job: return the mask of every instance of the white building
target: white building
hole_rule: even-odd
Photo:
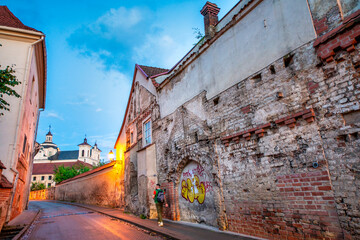
[[[100,161],[100,155],[101,151],[98,147],[96,143],[92,146],[87,143],[87,139],[85,136],[83,143],[79,144],[79,150],[61,151],[53,141],[53,136],[50,130],[46,135],[46,139],[44,143],[40,144],[40,148],[39,152],[35,155],[34,160],[34,164],[39,163],[48,163],[71,162],[75,162],[79,161],[93,165],[97,165]]]
[[[44,183],[48,187],[56,185],[53,180],[54,168],[61,166],[70,167],[74,165],[83,165],[89,167],[96,165],[100,162],[100,155],[101,151],[98,147],[96,143],[92,146],[86,142],[88,141],[85,136],[83,143],[79,144],[79,150],[61,151],[55,143],[53,143],[53,136],[50,130],[46,135],[46,139],[44,143],[40,144],[40,148],[39,152],[35,155],[32,176],[31,181],[34,182]]]

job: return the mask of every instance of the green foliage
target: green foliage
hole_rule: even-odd
[[[54,180],[56,183],[60,183],[60,182],[65,180],[71,178],[88,171],[91,169],[81,164],[78,165],[74,165],[71,167],[64,167],[64,165],[58,166],[60,167],[55,167],[54,172]]]
[[[202,34],[199,28],[192,28],[194,32],[192,33],[194,34],[196,39],[199,40],[203,38],[204,36],[203,32]]]
[[[43,183],[33,182],[31,186],[31,191],[41,190],[46,188],[45,184]]]
[[[104,160],[100,160],[98,164],[97,165],[93,165],[92,168],[93,169],[95,169],[102,166],[106,164]]]
[[[148,217],[144,216],[146,215],[140,214],[140,218],[142,219],[146,219]]]
[[[203,40],[205,36],[200,30],[199,28],[192,28],[194,32],[192,33],[196,36],[195,37],[198,41],[198,42],[194,44],[194,46],[203,41]]]
[[[0,69],[0,110],[3,110],[10,111],[9,106],[11,105],[6,101],[3,99],[4,95],[14,96],[20,99],[20,95],[14,90],[11,88],[22,83],[18,81],[15,75],[14,76],[15,70],[11,67],[7,66],[5,69]],[[0,112],[0,116],[5,114],[1,113]],[[0,46],[2,46],[1,43]],[[0,67],[1,68],[1,64]]]

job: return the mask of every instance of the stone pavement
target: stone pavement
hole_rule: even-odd
[[[204,239],[208,240],[215,239],[228,240],[233,239],[248,240],[261,239],[259,238],[253,237],[234,233],[226,231],[221,231],[215,228],[198,224],[195,224],[175,221],[165,220],[164,227],[158,227],[156,220],[142,219],[138,217],[131,214],[124,213],[122,210],[91,205],[59,201],[50,201],[54,202],[73,205],[99,212],[108,216],[114,218],[130,223],[136,226],[146,230],[151,231],[168,238],[173,239],[189,240],[196,239]]]

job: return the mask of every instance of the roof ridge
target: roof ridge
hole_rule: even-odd
[[[2,5],[4,6],[0,6],[0,25],[10,27],[22,29],[39,32],[42,33],[42,32],[37,30],[22,23],[22,21],[13,14],[6,5]],[[6,13],[7,15],[7,16],[5,15]],[[4,14],[1,14],[2,13]]]

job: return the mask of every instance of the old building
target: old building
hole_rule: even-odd
[[[58,147],[53,141],[53,135],[50,130],[46,135],[44,143],[40,144],[40,148],[37,154],[35,155],[34,160],[33,170],[31,178],[32,183],[38,182],[39,183],[44,183],[46,187],[55,186],[54,177],[54,168],[61,166],[69,167],[77,165],[82,165],[86,166],[90,168],[95,165],[99,164],[101,151],[98,147],[96,143],[92,146],[87,142],[87,138],[85,137],[83,142],[77,146],[80,148],[77,150],[61,151]]]
[[[0,49],[0,63],[2,70],[8,66],[13,67],[16,78],[22,83],[14,87],[14,88],[21,98],[4,95],[5,100],[10,104],[10,111],[1,111],[5,114],[0,117],[0,167],[2,169],[0,189],[1,193],[0,202],[0,230],[5,220],[9,221],[23,211],[28,204],[29,187],[32,168],[32,161],[35,151],[35,142],[38,124],[39,112],[45,108],[46,84],[46,62],[45,35],[41,32],[24,25],[19,19],[14,16],[6,6],[0,6]]]
[[[201,12],[204,17],[205,37],[170,70],[147,67],[136,65],[132,87],[123,123],[116,143],[117,157],[125,160],[125,207],[133,212],[146,214],[152,218],[154,208],[150,192],[159,181],[167,190],[170,206],[166,213],[168,218],[206,224],[235,232],[273,239],[360,239],[360,233],[360,155],[360,114],[359,47],[358,42],[360,34],[360,2],[355,0],[276,0],[242,0],[219,21],[217,15],[220,9],[215,4],[207,2]]]

